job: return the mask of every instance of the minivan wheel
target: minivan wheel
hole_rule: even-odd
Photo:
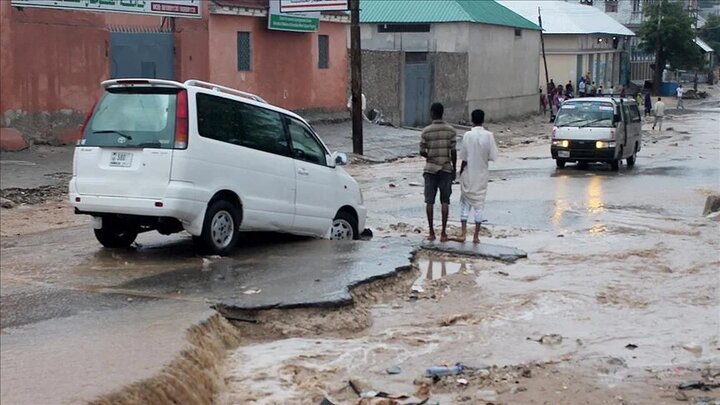
[[[357,220],[354,216],[346,212],[338,212],[338,213],[333,221],[330,231],[330,240],[352,240],[359,239],[358,225]]]
[[[620,161],[619,159],[615,159],[610,162],[612,171],[618,171],[619,169]]]
[[[240,214],[234,205],[227,201],[223,200],[212,202],[207,210],[204,218],[202,234],[199,238],[194,238],[201,251],[208,254],[227,255],[234,249],[237,244],[239,237]]]
[[[627,163],[627,167],[629,168],[633,167],[636,161],[637,153],[637,149],[636,147],[632,155],[628,157],[626,161]]]
[[[102,229],[94,229],[94,233],[98,241],[106,248],[125,248],[131,245],[135,240],[138,234],[138,230],[133,227],[122,224],[115,220],[104,218]]]
[[[564,168],[566,164],[566,161],[561,159],[556,159],[556,164],[557,168]]]

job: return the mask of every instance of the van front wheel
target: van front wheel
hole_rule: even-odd
[[[219,200],[210,204],[206,212],[201,236],[194,239],[202,253],[221,255],[226,255],[232,252],[237,244],[239,237],[240,216],[236,207],[230,202],[223,200]]]
[[[138,230],[133,227],[122,224],[115,220],[108,218],[104,218],[103,221],[102,228],[98,229],[93,229],[97,240],[106,248],[125,248],[131,245],[135,240],[138,234]]]
[[[556,167],[561,169],[565,167],[566,163],[566,161],[561,159],[556,159]]]

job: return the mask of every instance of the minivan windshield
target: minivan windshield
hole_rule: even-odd
[[[85,146],[108,146],[124,148],[151,148],[172,149],[174,145],[174,135],[176,100],[177,89],[145,88],[124,89],[108,89],[97,105],[86,127],[80,145]]]
[[[555,122],[555,126],[560,127],[614,127],[614,108],[612,103],[599,101],[576,101],[563,104],[558,113]]]

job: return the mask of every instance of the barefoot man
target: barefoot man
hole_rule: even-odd
[[[461,163],[460,174],[461,196],[461,234],[457,240],[464,243],[466,237],[468,217],[472,214],[475,224],[473,243],[480,243],[479,236],[489,177],[489,161],[494,161],[497,156],[497,149],[493,134],[483,128],[485,113],[481,110],[475,110],[470,114],[474,127],[463,136],[459,156]]]
[[[437,193],[439,189],[441,203],[442,223],[441,242],[446,242],[448,238],[446,231],[452,183],[455,177],[457,156],[456,149],[456,133],[453,127],[442,120],[444,109],[443,105],[439,103],[433,103],[430,110],[432,123],[422,130],[420,145],[420,155],[426,158],[426,164],[424,168],[424,192],[429,230],[428,240],[432,241],[436,239],[433,222],[434,208]]]

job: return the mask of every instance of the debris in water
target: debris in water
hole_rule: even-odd
[[[469,383],[467,379],[463,378],[460,378],[456,380],[457,383],[461,385],[468,385]]]
[[[687,343],[682,346],[682,348],[692,353],[697,356],[701,355],[703,348],[699,344],[693,343]]]
[[[562,343],[563,338],[562,335],[556,334],[546,334],[539,338],[540,339],[535,339],[528,337],[525,339],[536,341],[542,344],[554,345]]]
[[[127,302],[133,302],[133,298],[129,297],[128,299],[127,297]]]
[[[415,285],[411,287],[411,292],[416,293],[420,293],[424,292],[424,289],[422,287]]]
[[[626,349],[630,350],[634,350],[638,348],[638,346],[634,344],[630,343],[625,346]]]
[[[464,366],[460,363],[456,363],[456,365],[452,367],[442,366],[435,366],[431,367],[426,370],[426,377],[439,377],[458,374],[462,373]]]
[[[503,271],[499,271],[496,273],[502,276],[507,276],[505,277],[509,276],[509,273]]]
[[[409,186],[414,187],[421,187],[424,185],[421,183],[415,182],[411,182],[410,181]]]
[[[244,291],[243,294],[247,295],[251,295],[258,294],[261,292],[261,289],[257,288],[259,289],[249,289]]]
[[[402,370],[399,366],[393,366],[386,369],[387,374],[393,375],[398,374],[399,374],[403,371]]]
[[[709,384],[702,381],[688,381],[690,382],[681,383],[678,387],[678,389],[683,390],[697,389],[705,391],[709,391],[713,388],[717,388],[720,387],[720,383],[714,384]]]
[[[390,188],[394,188],[398,187],[393,183],[390,183],[389,186]]]

